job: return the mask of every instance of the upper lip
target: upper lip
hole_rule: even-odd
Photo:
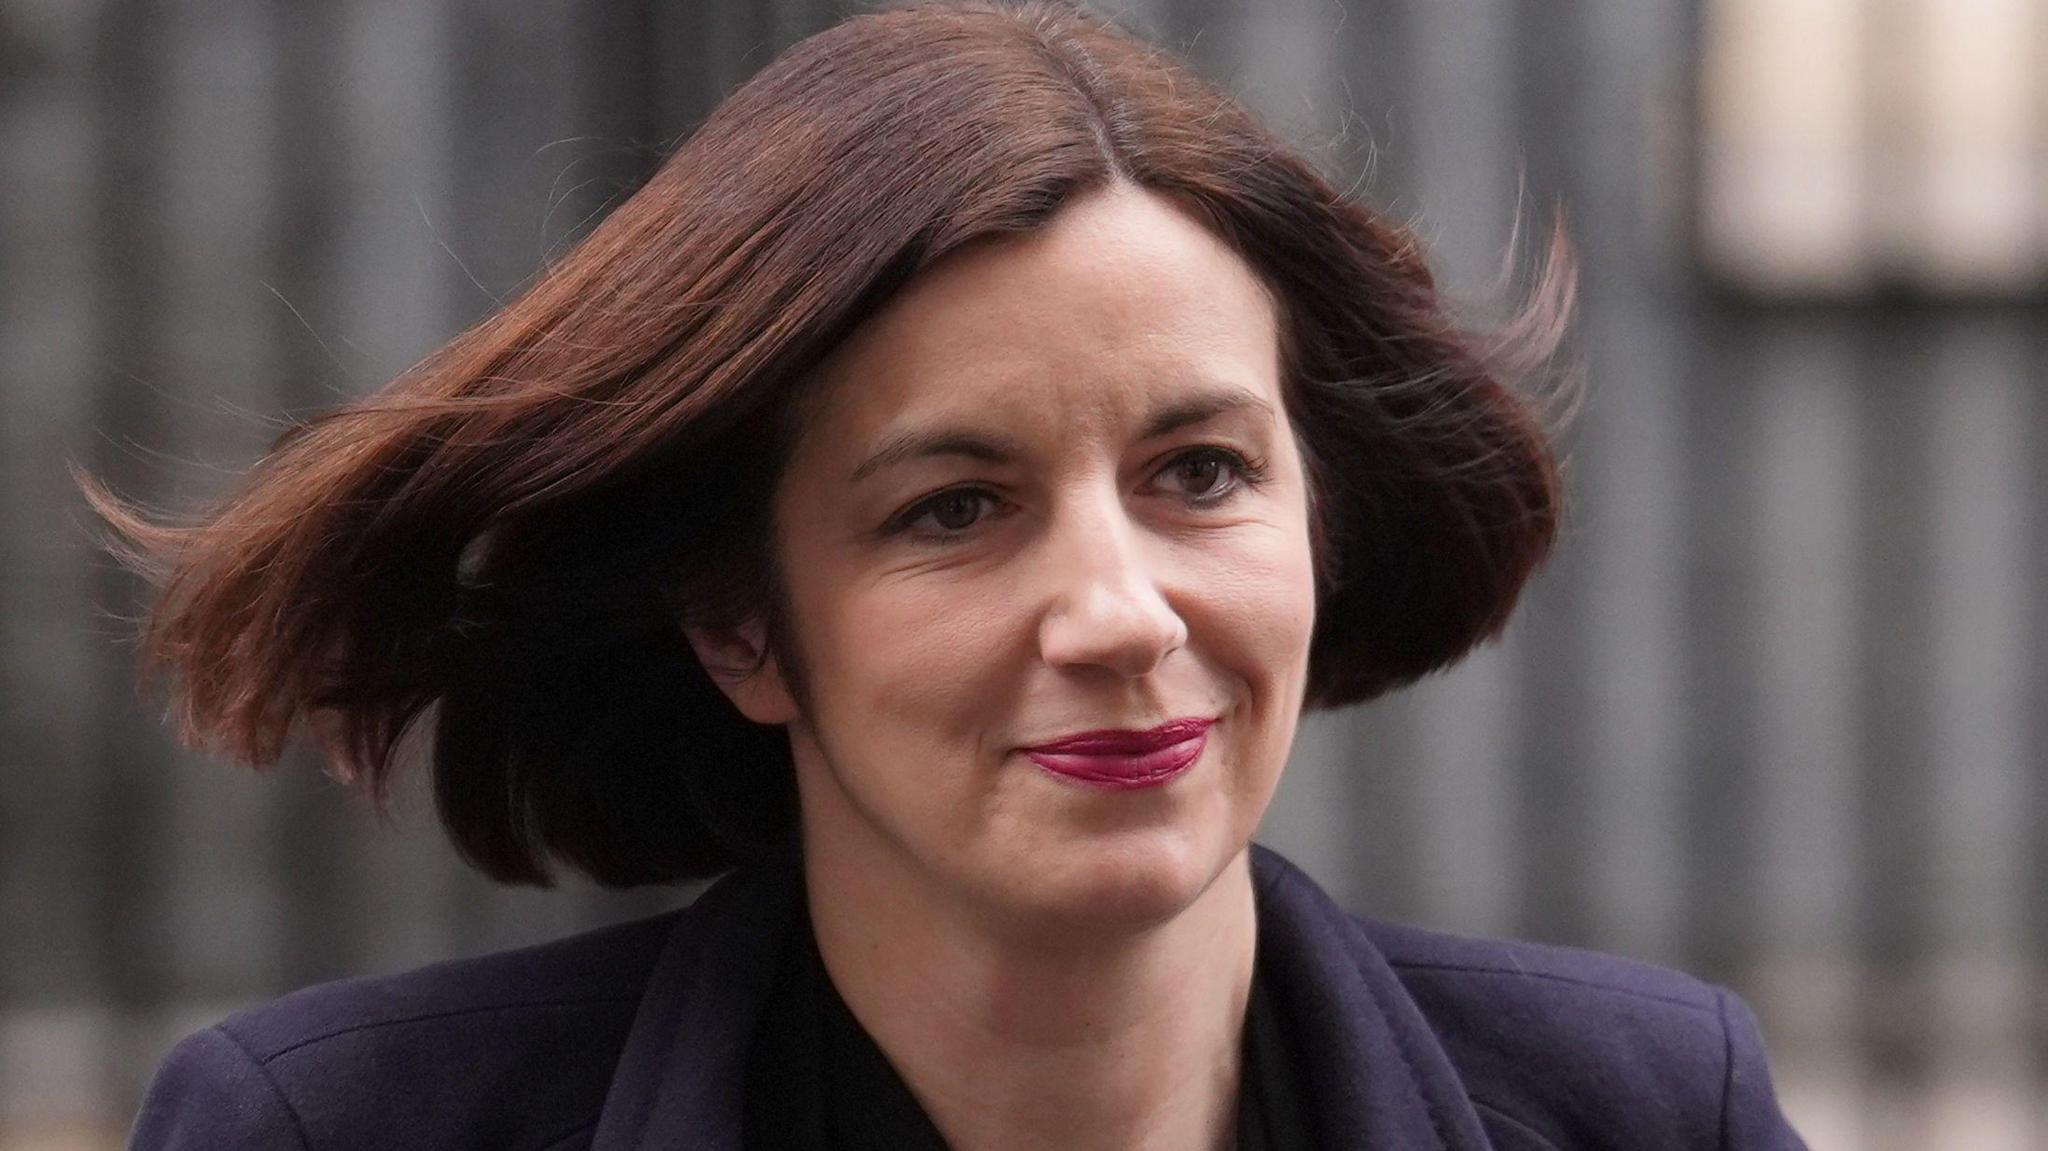
[[[1025,747],[1025,751],[1047,753],[1113,755],[1133,755],[1154,751],[1190,740],[1206,731],[1216,721],[1207,717],[1187,717],[1174,719],[1147,730],[1117,729],[1100,729],[1070,734],[1050,741]]]

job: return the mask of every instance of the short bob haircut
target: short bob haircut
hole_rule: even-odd
[[[979,240],[1040,228],[1072,198],[1117,181],[1146,188],[1191,212],[1246,260],[1281,304],[1284,401],[1307,465],[1318,600],[1305,706],[1354,704],[1448,664],[1497,631],[1557,532],[1561,483],[1539,409],[1513,385],[1553,352],[1570,305],[1572,271],[1560,229],[1526,308],[1485,339],[1460,328],[1445,310],[1414,234],[1346,196],[1228,95],[1150,45],[1068,4],[966,0],[863,13],[794,45],[731,94],[639,190],[520,296],[378,392],[286,432],[231,498],[182,523],[154,522],[79,474],[121,553],[161,589],[141,638],[144,676],[169,673],[181,739],[260,765],[275,762],[297,728],[315,734],[332,773],[382,798],[410,729],[431,730],[431,773],[440,817],[464,857],[498,881],[547,883],[560,863],[616,887],[711,876],[794,834],[795,794],[786,733],[742,719],[698,663],[681,627],[763,622],[777,657],[795,655],[772,550],[771,493],[802,419],[801,393],[820,360],[927,265]]]

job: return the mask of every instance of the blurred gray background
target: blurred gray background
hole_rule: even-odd
[[[1682,966],[1738,988],[1762,1015],[1789,1110],[1817,1148],[2048,1148],[2048,789],[2043,788],[2048,480],[2048,17],[2038,0],[1127,0],[1099,5],[1188,53],[1374,202],[1422,229],[1447,285],[1483,319],[1516,225],[1562,202],[1585,263],[1577,354],[1591,391],[1570,439],[1572,515],[1563,546],[1503,641],[1448,675],[1366,709],[1310,718],[1264,834],[1358,910],[1452,928],[1595,946]],[[178,508],[225,490],[292,414],[365,393],[503,300],[647,174],[667,145],[779,47],[851,9],[814,0],[337,0],[296,6],[245,0],[0,0],[0,1147],[116,1147],[149,1071],[175,1035],[292,986],[555,935],[679,903],[688,892],[499,891],[462,872],[415,792],[384,825],[299,755],[266,777],[178,751],[132,683],[128,636],[140,589],[92,546],[64,463],[84,463],[131,496]]]

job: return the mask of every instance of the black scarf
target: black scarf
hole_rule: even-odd
[[[748,1151],[948,1151],[946,1143],[882,1052],[854,1017],[825,972],[807,916],[787,952],[755,1032],[748,1058],[744,1106],[744,1145]],[[1291,1151],[1314,1146],[1307,1089],[1292,1042],[1281,991],[1256,962],[1244,1030],[1236,1151]]]

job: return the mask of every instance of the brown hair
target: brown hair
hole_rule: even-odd
[[[1547,357],[1568,310],[1571,277],[1560,239],[1528,311],[1491,344],[1462,331],[1443,308],[1415,236],[1344,195],[1228,96],[1143,42],[1068,5],[969,1],[861,14],[793,46],[725,100],[640,189],[522,295],[370,398],[291,430],[257,466],[242,491],[190,523],[153,524],[80,475],[123,552],[162,587],[143,637],[144,673],[173,672],[182,739],[269,764],[302,721],[313,729],[335,773],[381,796],[407,731],[430,714],[434,789],[445,827],[468,860],[501,881],[544,883],[558,861],[614,886],[709,875],[790,832],[795,801],[785,734],[739,717],[692,654],[680,627],[766,620],[775,652],[791,651],[770,541],[769,502],[806,372],[922,267],[977,239],[1039,227],[1073,196],[1120,179],[1174,198],[1235,247],[1282,301],[1285,399],[1309,464],[1319,588],[1307,704],[1326,707],[1361,701],[1447,664],[1498,630],[1556,532],[1560,483],[1541,423],[1501,369],[1503,349]]]

